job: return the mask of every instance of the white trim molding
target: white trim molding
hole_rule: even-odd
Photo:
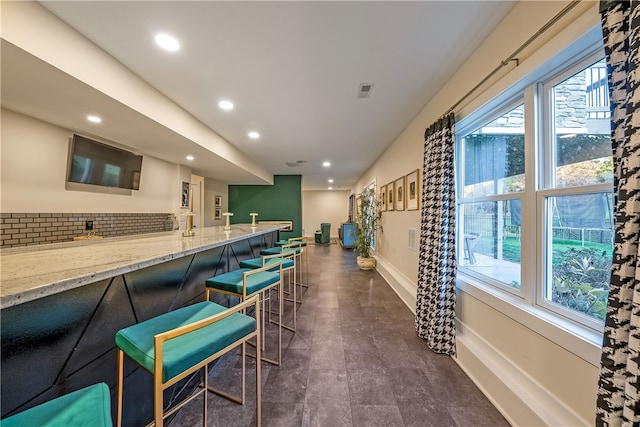
[[[517,366],[466,325],[457,320],[457,334],[456,339],[457,355],[454,359],[457,363],[511,424],[521,426],[584,426],[593,424],[579,415],[569,407],[563,404],[561,399],[554,395]]]
[[[374,256],[376,260],[376,271],[380,274],[412,312],[415,314],[416,305],[417,285],[405,276],[397,269],[383,258],[379,256]]]

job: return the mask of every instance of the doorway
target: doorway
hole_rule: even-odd
[[[194,228],[203,228],[204,219],[203,216],[204,183],[204,177],[192,174],[191,179],[190,185],[192,190],[193,204],[193,212],[194,216],[193,221]]]

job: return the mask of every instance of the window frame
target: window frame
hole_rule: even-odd
[[[557,186],[555,158],[556,154],[555,133],[556,129],[554,113],[555,108],[552,91],[554,87],[601,60],[605,57],[604,50],[600,48],[586,53],[566,67],[550,75],[545,79],[536,84],[536,95],[541,101],[537,112],[540,119],[537,124],[540,137],[538,144],[542,159],[539,163],[536,196],[536,215],[538,219],[540,232],[536,235],[536,247],[538,251],[536,259],[536,270],[540,275],[539,285],[536,290],[534,303],[539,306],[556,314],[576,322],[595,331],[602,332],[604,328],[604,322],[558,304],[551,301],[546,297],[552,278],[549,259],[550,251],[543,250],[551,246],[552,230],[544,226],[550,222],[548,215],[548,200],[553,197],[614,192],[612,183],[594,184],[567,187],[563,186]]]
[[[464,169],[465,156],[461,146],[463,137],[468,135],[484,125],[493,121],[522,105],[526,116],[526,104],[524,94],[521,90],[496,105],[489,103],[477,110],[464,121],[456,125],[456,132],[455,139],[456,149],[455,162],[456,172]],[[460,197],[463,193],[463,179],[456,179],[456,209],[460,209],[460,205],[484,202],[502,202],[517,199],[521,199],[521,206],[528,188],[526,180],[526,172],[527,166],[525,161],[525,190],[521,192],[504,193],[485,196],[465,197]],[[520,288],[516,288],[505,283],[467,268],[458,264],[458,269],[462,271],[467,275],[522,299],[526,299],[529,289],[524,289],[522,269],[522,263],[520,263]],[[462,228],[457,225],[460,218],[456,218],[456,242],[463,242]],[[527,151],[526,118],[524,125],[525,141],[525,157]],[[457,251],[461,251],[458,246]]]
[[[588,354],[585,359],[593,362],[598,356],[597,350],[604,326],[603,322],[545,299],[545,281],[549,276],[546,266],[548,236],[545,235],[545,201],[548,197],[613,191],[612,184],[600,184],[562,188],[544,188],[550,182],[548,174],[555,176],[554,152],[545,141],[552,141],[553,126],[547,126],[551,121],[552,112],[550,108],[544,108],[550,97],[544,95],[543,90],[563,81],[604,57],[604,52],[601,38],[594,38],[593,30],[547,61],[498,95],[469,112],[463,112],[456,125],[456,207],[475,201],[507,200],[520,197],[522,216],[521,236],[522,240],[535,243],[521,246],[521,278],[519,290],[473,271],[458,264],[458,288],[488,303],[514,318],[519,318],[526,314],[528,323],[537,325],[537,329],[546,331],[545,336],[553,336],[558,344],[565,346],[565,339],[558,338],[567,332],[576,340],[566,346],[576,354]],[[525,157],[525,190],[520,192],[473,198],[462,198],[462,181],[457,173],[463,170],[464,158],[461,148],[462,138],[483,125],[494,120],[520,103],[524,103],[525,119],[524,123]],[[463,250],[460,227],[456,223],[457,251]]]

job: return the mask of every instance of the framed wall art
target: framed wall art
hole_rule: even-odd
[[[405,176],[402,176],[395,181],[394,186],[395,193],[394,197],[395,201],[395,205],[394,207],[396,211],[401,211],[405,209]]]
[[[420,208],[420,198],[421,196],[419,182],[419,171],[417,168],[416,170],[407,175],[406,176],[406,210],[416,210]]]
[[[190,191],[189,193],[190,186],[189,182],[187,182],[183,181],[181,185],[181,206],[179,206],[183,209],[186,209],[190,207]]]
[[[382,185],[380,189],[380,202],[381,202],[380,206],[380,210],[382,211],[386,211],[387,210],[387,206],[386,191],[387,187],[386,185]]]
[[[394,209],[394,183],[392,182],[386,185],[387,202],[386,203],[387,207],[387,211],[393,211]]]

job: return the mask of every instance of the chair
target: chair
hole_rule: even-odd
[[[293,327],[285,325],[281,325],[290,331],[295,332],[297,324],[297,313],[296,280],[296,268],[295,257],[296,255],[294,251],[286,251],[286,250],[278,254],[268,255],[260,257],[241,261],[239,264],[240,268],[256,269],[274,264],[278,262],[282,263],[281,267],[283,272],[287,271],[290,286],[293,278],[293,299],[286,299],[284,300],[294,302],[293,313]],[[285,244],[285,248],[289,246]],[[293,271],[293,277],[291,274]]]
[[[3,427],[57,426],[71,426],[112,427],[110,394],[108,386],[104,383],[99,383],[56,398],[2,420],[0,424]]]
[[[330,232],[331,224],[329,223],[322,223],[321,226],[321,230],[317,230],[315,233],[315,243],[318,244],[325,245],[330,243]]]
[[[262,249],[260,252],[260,256],[267,256],[279,254],[285,252],[294,254],[294,261],[296,266],[300,265],[302,258],[302,253],[305,253],[305,258],[307,253],[303,246],[307,243],[301,238],[290,238],[288,244],[283,245],[279,245],[269,248]],[[308,287],[308,285],[302,282],[302,269],[296,270],[300,272],[300,281],[298,281],[296,276],[296,284],[301,287]],[[301,303],[302,293],[302,289],[301,289],[299,302],[297,303]],[[307,263],[305,263],[305,268],[308,268]]]
[[[477,240],[481,235],[478,233],[466,233],[464,236],[464,258],[468,260],[470,266],[477,265],[477,262],[474,253],[473,249],[475,245]]]
[[[304,256],[304,262],[301,258],[301,266],[304,265],[305,275],[308,281],[308,254],[306,237],[295,237],[285,240],[280,240],[274,243],[276,247],[294,243],[300,243],[300,250]],[[304,283],[303,279],[302,266],[300,269],[300,282],[302,287],[308,287],[308,284]]]
[[[278,356],[277,360],[256,356],[259,359],[278,366],[281,364],[282,346],[282,332],[283,290],[281,285],[282,269],[282,260],[277,260],[263,267],[255,269],[246,268],[242,268],[207,279],[205,283],[206,289],[206,300],[209,301],[211,292],[215,292],[227,295],[238,297],[241,302],[252,296],[259,296],[262,300],[262,309],[263,311],[262,328],[264,332],[265,320],[264,311],[266,306],[265,302],[269,297],[269,292],[276,287],[278,288]],[[262,345],[264,348],[265,342],[264,343],[266,333],[262,333]],[[256,348],[260,347],[260,341],[256,341]],[[271,321],[271,313],[269,309],[269,320]]]
[[[120,330],[116,334],[115,340],[118,348],[118,384],[117,427],[121,426],[122,414],[124,358],[125,354],[153,376],[153,389],[154,423],[156,427],[162,427],[164,418],[173,413],[199,395],[203,393],[203,426],[207,425],[207,391],[218,393],[239,403],[243,403],[245,394],[245,342],[255,336],[259,340],[261,335],[260,322],[260,304],[257,295],[229,309],[209,301],[202,302],[175,310]],[[240,398],[212,388],[208,384],[208,364],[238,346],[242,348],[242,389]],[[203,368],[203,388],[197,391],[167,412],[163,412],[163,394],[164,390]],[[256,400],[257,424],[261,425],[260,363],[256,363]],[[256,319],[241,313],[251,306],[255,307]],[[256,350],[259,358],[260,348]]]

